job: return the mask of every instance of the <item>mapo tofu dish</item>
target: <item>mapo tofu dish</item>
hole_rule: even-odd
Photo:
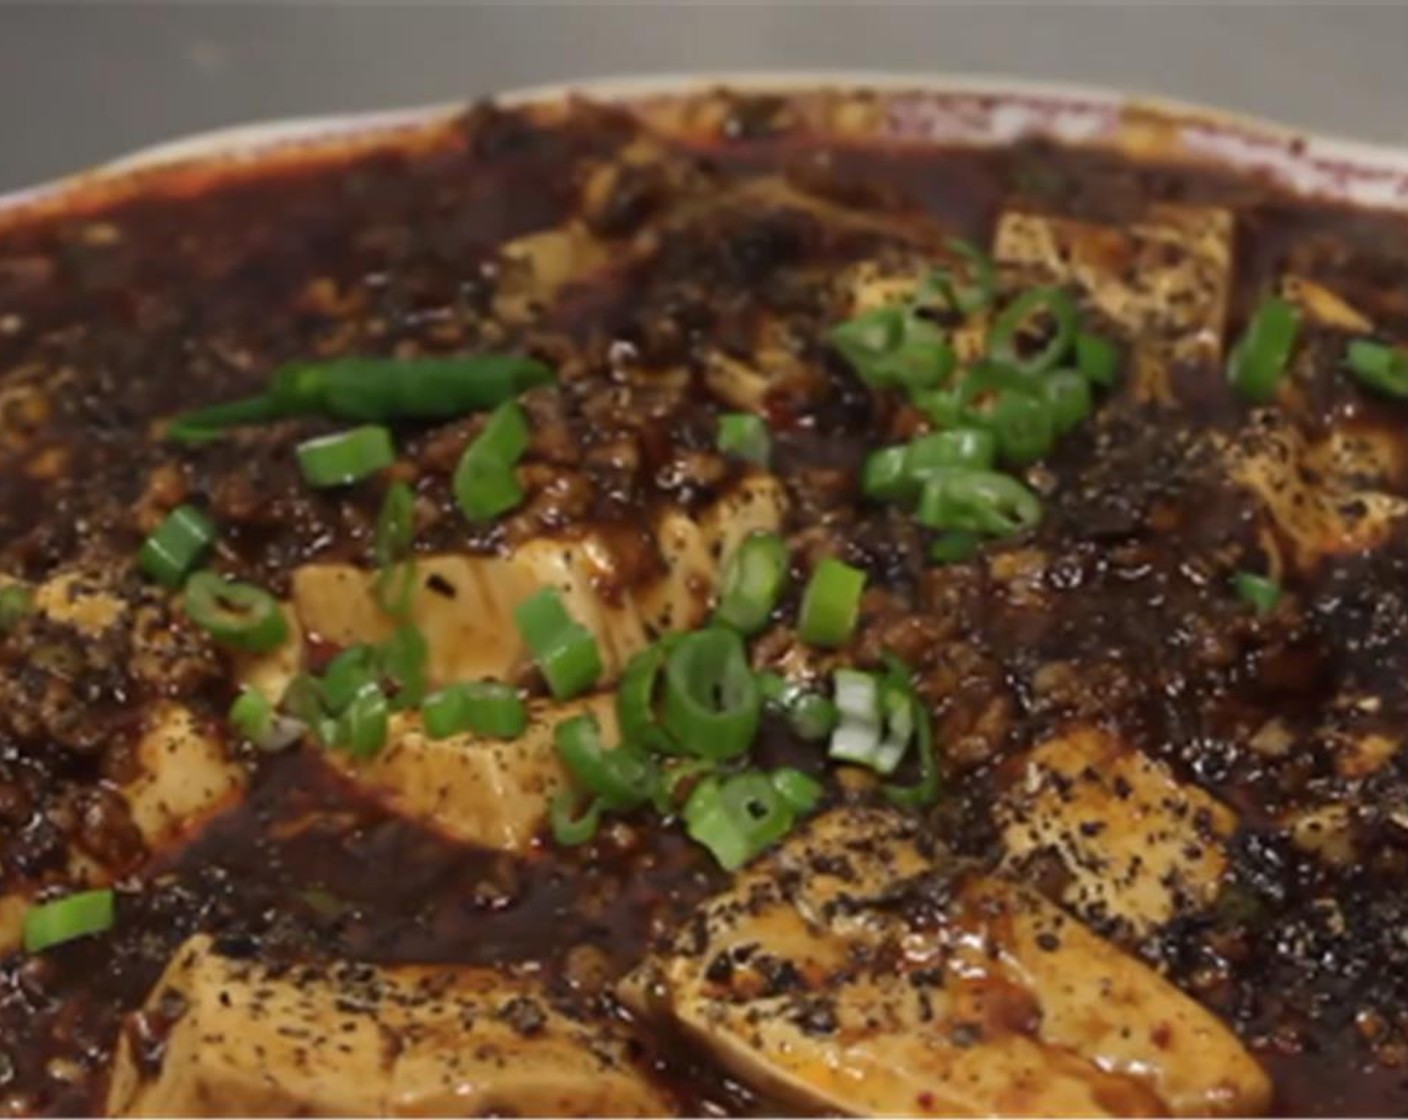
[[[1404,1114],[1408,1086],[1408,218],[1291,194],[1266,179],[1178,159],[1029,140],[975,149],[886,139],[880,95],[748,96],[719,91],[654,103],[490,105],[385,139],[151,172],[0,214],[0,1111],[6,1114],[903,1115]]]

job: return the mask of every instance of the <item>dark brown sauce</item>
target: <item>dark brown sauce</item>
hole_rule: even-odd
[[[1234,429],[1242,415],[1217,381],[1178,416],[1111,405],[1100,445],[1071,441],[1048,464],[1055,476],[1085,483],[1056,493],[1041,533],[1059,609],[1019,610],[976,571],[954,570],[933,586],[911,525],[856,504],[850,476],[889,418],[812,339],[823,382],[816,400],[775,403],[777,472],[805,483],[792,526],[834,525],[846,553],[897,599],[920,599],[957,629],[918,632],[925,651],[941,640],[973,654],[939,716],[942,734],[972,725],[981,703],[1003,698],[1013,714],[990,758],[948,765],[948,792],[931,823],[957,851],[983,860],[994,854],[989,804],[1006,750],[1083,714],[1112,726],[1240,811],[1232,880],[1245,906],[1174,922],[1147,943],[1128,944],[1234,1026],[1272,1072],[1282,1114],[1404,1114],[1408,1096],[1408,840],[1385,810],[1408,799],[1404,757],[1357,786],[1339,780],[1325,743],[1273,764],[1239,746],[1273,715],[1306,736],[1332,697],[1349,690],[1379,698],[1374,725],[1401,731],[1408,716],[1408,542],[1400,535],[1372,556],[1340,558],[1292,587],[1299,609],[1261,624],[1187,565],[1220,548],[1256,555],[1248,505],[1202,462],[1183,456],[1179,430]],[[497,336],[489,325],[497,244],[568,216],[585,163],[614,153],[635,129],[620,114],[588,110],[565,127],[539,128],[511,114],[481,111],[430,155],[372,155],[332,169],[293,171],[180,199],[137,200],[82,223],[48,221],[0,235],[0,369],[66,368],[73,380],[40,430],[65,463],[54,477],[35,477],[36,444],[0,453],[0,567],[37,578],[82,551],[126,558],[142,539],[131,512],[169,450],[145,438],[151,420],[255,389],[279,361],[321,352],[459,351],[485,345],[548,346],[556,332],[584,348],[625,339],[643,363],[690,365],[700,339],[745,334],[756,308],[812,298],[787,288],[785,267],[799,259],[832,267],[862,251],[790,217],[761,212],[719,239],[684,231],[642,269],[624,268],[560,300],[542,337]],[[540,851],[524,861],[468,849],[390,815],[298,754],[259,761],[249,798],[184,847],[141,869],[142,890],[123,891],[112,933],[0,965],[0,1110],[76,1113],[95,1109],[120,1017],[141,1003],[177,943],[195,930],[213,931],[229,952],[542,968],[562,999],[617,1015],[605,988],[723,878],[678,832],[632,821],[583,852]],[[1336,281],[1347,298],[1364,297],[1385,328],[1408,326],[1408,222],[1286,197],[1253,180],[1026,144],[992,153],[836,146],[746,128],[734,143],[708,142],[674,153],[722,186],[780,173],[821,196],[923,217],[981,242],[1011,199],[1054,212],[1118,222],[1161,200],[1231,206],[1238,217],[1234,326],[1271,278],[1288,268]],[[308,556],[365,559],[377,495],[314,494],[299,483],[288,431],[276,430],[191,452],[181,484],[220,514],[230,566],[276,587]],[[714,407],[694,395],[629,424],[596,418],[587,382],[566,389],[563,429],[581,444],[543,462],[586,479],[585,515],[627,539],[676,450],[708,451]],[[32,874],[63,849],[42,810],[46,791],[94,785],[110,760],[0,728],[0,821],[21,839],[0,855],[0,883]],[[1367,809],[1364,866],[1333,873],[1292,850],[1273,825],[1280,810],[1345,791]],[[734,1114],[775,1109],[653,1025],[650,1063],[688,1112]],[[1367,399],[1330,369],[1315,385],[1317,412],[1403,430],[1404,409]],[[116,674],[89,697],[115,752],[143,692]],[[424,499],[449,504],[435,431],[406,431]],[[628,429],[641,442],[642,466],[626,479],[585,461]],[[501,542],[447,516],[419,542],[423,548],[490,548]],[[1035,670],[1054,659],[1080,665],[1080,694],[1031,692]],[[771,731],[766,758],[817,767],[817,752]],[[648,189],[622,201],[611,221],[629,226],[651,211]],[[708,498],[723,482],[669,491],[688,506]],[[215,715],[225,696],[207,681],[196,698]],[[1149,511],[1165,505],[1172,521],[1153,534]]]

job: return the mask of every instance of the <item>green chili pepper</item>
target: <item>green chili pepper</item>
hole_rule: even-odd
[[[173,421],[167,432],[173,439],[196,442],[230,427],[267,422],[288,417],[318,415],[345,421],[441,420],[495,407],[523,392],[553,379],[552,370],[535,359],[514,355],[492,354],[456,357],[398,358],[349,357],[320,362],[299,362],[278,369],[264,394],[182,414]]]

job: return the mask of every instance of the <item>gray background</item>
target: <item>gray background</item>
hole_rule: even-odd
[[[8,4],[0,0],[0,190],[25,185],[178,134],[259,118],[456,99],[525,84],[614,73],[773,67],[836,67],[979,72],[1092,82],[1173,95],[1270,116],[1311,128],[1408,144],[1408,4],[1269,4],[1241,6],[1184,3],[827,5],[814,3],[497,5],[337,4]]]

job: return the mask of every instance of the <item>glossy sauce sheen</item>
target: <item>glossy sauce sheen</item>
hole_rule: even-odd
[[[483,532],[454,517],[447,481],[468,426],[398,432],[422,498],[444,512],[417,546],[482,551],[539,533],[600,525],[640,579],[652,570],[640,509],[668,500],[692,508],[727,488],[737,466],[710,459],[717,406],[696,379],[680,398],[640,391],[620,424],[605,403],[623,345],[640,368],[686,367],[702,340],[743,349],[758,305],[818,318],[807,358],[820,373],[812,394],[769,401],[777,471],[795,489],[791,530],[818,528],[885,593],[867,604],[869,640],[909,648],[935,679],[956,674],[936,721],[940,745],[956,744],[932,826],[958,852],[986,860],[998,844],[988,805],[1012,752],[1077,714],[1118,732],[1240,812],[1226,904],[1136,939],[1105,929],[1230,1023],[1272,1074],[1283,1113],[1404,1113],[1408,1093],[1408,835],[1389,810],[1408,801],[1401,756],[1366,779],[1339,775],[1328,747],[1305,739],[1294,756],[1266,759],[1244,748],[1248,733],[1276,716],[1307,735],[1333,697],[1351,686],[1378,699],[1372,726],[1400,734],[1408,714],[1408,541],[1401,528],[1373,555],[1339,557],[1289,585],[1294,607],[1259,622],[1213,577],[1218,549],[1257,557],[1248,499],[1182,441],[1190,430],[1236,430],[1246,416],[1214,370],[1195,371],[1176,411],[1111,401],[1099,441],[1070,437],[1046,465],[1056,481],[1037,543],[1047,554],[1044,607],[1022,610],[982,563],[931,574],[912,525],[856,500],[853,475],[866,450],[895,438],[896,419],[824,348],[819,293],[776,281],[800,259],[838,268],[869,250],[865,235],[827,236],[801,217],[763,208],[724,227],[669,231],[647,266],[613,269],[568,291],[530,327],[498,327],[489,309],[505,281],[497,246],[577,214],[585,169],[636,140],[639,125],[618,113],[584,108],[556,124],[480,108],[426,153],[387,153],[0,231],[0,387],[64,375],[41,417],[7,414],[0,463],[0,571],[37,580],[80,553],[126,566],[143,538],[134,516],[174,461],[182,493],[199,497],[221,523],[225,567],[283,592],[292,567],[313,556],[366,562],[379,489],[315,493],[301,483],[290,448],[320,425],[280,426],[180,455],[149,436],[153,419],[257,390],[278,362],[318,354],[530,348],[565,368],[563,393],[532,398],[539,484],[526,512]],[[255,776],[245,801],[181,849],[128,859],[143,887],[122,893],[113,932],[0,966],[0,1111],[70,1113],[95,1109],[121,1014],[138,1006],[184,936],[210,930],[230,953],[485,964],[547,972],[562,999],[615,1015],[607,986],[725,878],[675,831],[631,820],[579,853],[542,848],[526,861],[469,850],[386,813],[298,753],[249,761]],[[769,104],[738,103],[719,134],[662,143],[663,157],[722,188],[780,174],[813,195],[939,227],[982,244],[1014,198],[1041,210],[1118,222],[1159,200],[1226,204],[1237,214],[1234,326],[1269,279],[1292,266],[1372,301],[1382,329],[1408,326],[1408,229],[1401,219],[1292,200],[1250,180],[1027,145],[991,153],[838,146],[775,124]],[[87,792],[123,775],[135,712],[152,694],[114,656],[65,699],[76,727],[0,719],[0,886],[51,868]],[[775,1108],[657,1031],[646,1059],[686,1112],[749,1113]],[[1295,848],[1276,822],[1286,808],[1330,797],[1363,807],[1356,863],[1332,870]],[[590,213],[603,236],[631,237],[667,206],[672,188],[641,172]],[[1406,409],[1364,396],[1328,361],[1312,402],[1324,416],[1399,433]],[[217,656],[196,648],[173,690],[217,719],[233,688]],[[762,757],[818,767],[817,752],[768,725]],[[4,652],[12,706],[25,710],[25,669],[43,635]],[[108,854],[125,836],[118,814],[82,841]],[[1040,667],[1067,663],[1075,685],[1033,690]],[[637,459],[626,469],[612,448],[627,431]],[[1174,510],[1156,529],[1150,510]]]

